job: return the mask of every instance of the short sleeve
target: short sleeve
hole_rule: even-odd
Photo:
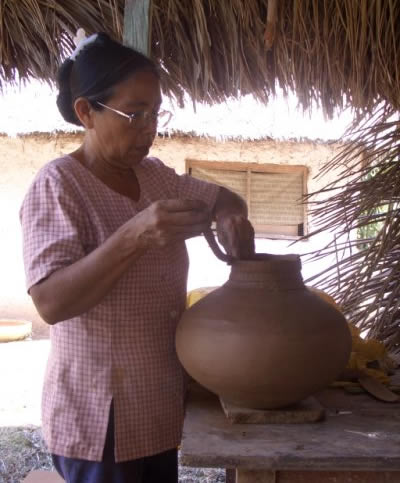
[[[199,200],[205,202],[211,211],[213,210],[220,188],[218,185],[206,182],[193,177],[187,174],[179,175],[172,168],[168,167],[156,158],[152,158],[152,161],[157,163],[163,179],[167,184],[170,195],[173,198],[182,199]]]
[[[26,285],[28,290],[38,282],[48,277],[54,272],[75,262],[85,255],[82,240],[81,211],[78,201],[74,196],[72,191],[63,186],[60,180],[48,173],[39,174],[31,186],[24,200],[20,210],[20,218],[22,229],[24,263],[26,279]]]

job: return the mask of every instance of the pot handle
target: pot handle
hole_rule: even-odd
[[[221,260],[229,264],[231,264],[233,260],[233,257],[223,252],[219,246],[216,240],[213,232],[211,228],[212,227],[208,227],[203,233],[206,240],[211,249],[216,257]]]

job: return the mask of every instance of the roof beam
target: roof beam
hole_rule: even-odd
[[[150,56],[151,44],[151,0],[125,0],[124,19],[124,31],[123,40],[124,44],[131,47],[145,55]]]

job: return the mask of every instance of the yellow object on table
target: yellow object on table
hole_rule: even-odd
[[[395,365],[389,356],[383,343],[375,339],[363,339],[360,335],[360,329],[348,322],[352,337],[352,352],[346,369],[351,369],[360,370],[382,383],[389,384],[389,374]],[[187,309],[209,293],[219,287],[203,287],[192,290],[187,294]],[[340,311],[339,305],[335,302],[334,298],[322,290],[311,287],[306,287],[311,291],[332,305]],[[336,381],[335,386],[345,385],[352,384],[347,381]],[[368,367],[372,364],[374,367]]]
[[[186,308],[192,307],[191,306],[209,293],[218,288],[218,286],[214,286],[212,287],[203,287],[192,290],[187,293],[186,306]]]
[[[349,361],[346,369],[350,369],[362,371],[365,374],[370,376],[384,384],[389,384],[390,380],[388,374],[389,370],[394,368],[394,365],[387,353],[386,349],[383,343],[375,339],[365,339],[360,336],[360,329],[349,322],[348,324],[352,337],[352,349]],[[307,288],[334,306],[337,310],[341,310],[339,306],[331,296],[322,290],[311,287]],[[368,364],[374,364],[374,368],[369,367]]]

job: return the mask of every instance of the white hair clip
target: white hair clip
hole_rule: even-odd
[[[77,57],[85,47],[93,42],[97,39],[98,34],[96,33],[86,38],[86,34],[83,28],[79,28],[77,31],[76,35],[73,40],[76,46],[75,50],[71,53],[70,60],[75,61]]]

